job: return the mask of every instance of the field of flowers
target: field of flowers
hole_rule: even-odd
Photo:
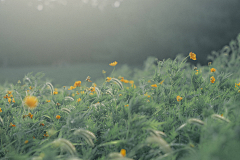
[[[146,61],[144,70],[136,70],[125,67],[118,71],[116,61],[109,64],[113,69],[108,78],[103,69],[104,80],[99,79],[100,84],[92,81],[90,75],[85,79],[76,79],[74,84],[57,88],[47,81],[42,80],[44,73],[39,73],[35,75],[29,74],[15,84],[5,84],[0,87],[0,160],[106,160],[161,160],[216,160],[225,159],[234,160],[240,158],[240,105],[240,73],[239,69],[240,55],[240,33],[236,40],[232,40],[228,46],[224,46],[220,52],[212,52],[208,59],[212,61],[205,66],[192,66],[185,61],[189,59],[197,61],[197,54],[190,52],[186,58],[179,54],[174,60],[169,59],[160,61],[150,56]]]

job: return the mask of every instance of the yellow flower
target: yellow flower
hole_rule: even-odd
[[[29,88],[30,90],[34,88],[30,86]]]
[[[9,96],[12,92],[10,91],[8,91]]]
[[[107,83],[108,81],[109,83],[112,78],[111,77],[107,77],[106,79]]]
[[[79,98],[78,97],[77,102],[80,102],[81,100],[81,98]]]
[[[19,79],[17,83],[21,83],[21,81]]]
[[[129,81],[125,79],[122,81],[125,83],[129,83]]]
[[[118,62],[117,63],[116,61],[111,63],[108,65],[112,66],[116,66]]]
[[[8,95],[9,94],[7,94],[3,97],[7,99],[8,97],[9,99]]]
[[[71,87],[67,90],[71,90],[77,88],[73,86],[69,86]]]
[[[122,96],[122,94],[119,94],[119,96]]]
[[[0,107],[0,112],[2,112],[2,109]]]
[[[15,103],[14,97],[13,99],[12,97],[12,102]]]
[[[54,95],[58,94],[58,92],[56,91],[54,91],[53,94]]]
[[[28,140],[27,140],[23,143],[27,144],[28,142]]]
[[[57,114],[56,119],[60,119],[61,117],[62,116],[58,115]]]
[[[195,54],[192,52],[189,53],[190,59],[195,60],[196,60],[196,54]]]
[[[237,84],[236,85],[240,86],[240,82]]]
[[[121,80],[119,81],[124,82],[124,77],[121,77]]]
[[[182,97],[178,96],[177,97],[177,101],[181,101],[182,99]]]
[[[93,95],[93,93],[88,94],[91,95]]]
[[[132,84],[135,82],[132,80],[130,80],[129,83]]]
[[[9,105],[11,102],[11,98],[8,98]]]
[[[217,70],[215,68],[211,68],[210,70],[211,72],[215,72]]]
[[[80,87],[81,85],[81,81],[77,81],[74,83],[74,87]]]
[[[158,87],[156,86],[158,85],[155,84],[151,85],[151,87]]]
[[[162,81],[158,84],[161,84],[162,85],[164,81],[165,80]]]
[[[123,157],[126,156],[126,150],[125,149],[121,149],[121,151],[120,152]]]
[[[12,94],[8,97],[12,98],[14,96]]]
[[[47,103],[51,101],[50,100],[46,100]]]
[[[213,83],[215,82],[215,78],[213,77],[214,76],[210,77],[210,82]]]
[[[93,92],[95,91],[95,87],[90,87],[90,91]]]
[[[25,97],[24,101],[25,105],[31,109],[34,109],[38,104],[38,99],[34,96],[28,96],[26,97]]]
[[[104,70],[102,70],[102,73],[105,74],[107,72]]]
[[[76,96],[74,95],[76,94],[72,93],[72,97]]]
[[[128,105],[128,104],[124,106],[126,107],[130,106]]]
[[[84,91],[79,92],[82,94],[84,94]]]

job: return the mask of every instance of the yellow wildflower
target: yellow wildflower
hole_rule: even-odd
[[[71,87],[67,90],[71,90],[77,88],[73,86],[69,86]]]
[[[74,87],[80,87],[81,85],[81,81],[77,81],[74,83]]]
[[[58,115],[57,114],[56,119],[60,119],[61,117],[62,116]]]
[[[108,81],[109,83],[112,78],[111,77],[107,77],[106,79],[107,83]]]
[[[95,83],[93,83],[93,86],[96,87],[98,85]]]
[[[119,81],[124,82],[124,77],[121,77],[121,80]]]
[[[30,86],[29,88],[30,90],[34,88]]]
[[[190,59],[195,60],[196,60],[196,54],[195,54],[192,52],[189,53]]]
[[[104,70],[102,70],[102,73],[105,74],[107,72]]]
[[[51,101],[50,100],[46,100],[47,103]]]
[[[124,106],[126,107],[130,106],[128,105],[128,104]]]
[[[56,91],[54,91],[53,94],[54,95],[58,94],[58,92]]]
[[[112,66],[116,66],[118,62],[117,63],[116,61],[111,63],[108,65]]]
[[[165,80],[162,81],[158,84],[161,84],[162,85],[164,81]]]
[[[210,70],[211,72],[215,72],[217,70],[215,68],[211,68]]]
[[[8,95],[9,94],[7,94],[3,97],[7,99],[8,97],[9,99]]]
[[[0,107],[0,112],[2,112],[2,109]]]
[[[84,91],[79,92],[82,94],[84,94]]]
[[[23,143],[27,144],[28,142],[28,140],[27,140]]]
[[[125,79],[122,81],[125,83],[129,83],[129,81]]]
[[[119,96],[122,96],[122,94],[119,94]]]
[[[8,102],[11,103],[11,98],[8,98]]]
[[[182,99],[182,97],[178,96],[177,97],[177,101],[181,101]]]
[[[91,95],[93,95],[93,93],[88,94]]]
[[[158,87],[156,86],[158,85],[155,84],[151,85],[151,87]]]
[[[210,82],[213,83],[215,82],[215,78],[213,77],[214,76],[210,77]]]
[[[17,83],[21,83],[21,81],[19,79]]]
[[[13,99],[12,97],[12,102],[15,103],[14,97]]]
[[[78,97],[77,102],[80,102],[81,100],[81,98],[79,98]]]
[[[121,149],[121,151],[120,152],[123,157],[126,156],[126,150],[125,149]]]
[[[14,96],[12,94],[8,97],[12,98]]]
[[[72,93],[72,97],[76,96],[74,95],[76,94]]]
[[[28,96],[26,97],[25,97],[24,101],[25,105],[31,109],[34,109],[38,104],[38,99],[34,96]]]
[[[10,91],[8,91],[9,96],[12,92]]]
[[[132,84],[135,82],[132,80],[130,80],[129,83]]]
[[[90,87],[90,91],[93,92],[95,91],[95,87]]]

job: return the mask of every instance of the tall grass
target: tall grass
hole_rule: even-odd
[[[231,41],[229,46],[225,47],[219,52],[215,52],[209,57],[212,61],[211,65],[202,66],[198,65],[195,67],[186,62],[189,56],[185,57],[178,55],[174,60],[170,59],[159,61],[150,56],[145,63],[145,68],[141,70],[137,69],[133,70],[125,66],[121,71],[117,69],[118,65],[113,66],[113,72],[104,79],[99,79],[97,85],[93,82],[77,79],[73,86],[54,87],[50,82],[41,80],[44,74],[40,73],[35,75],[29,74],[21,81],[16,84],[6,84],[1,86],[0,113],[0,159],[44,160],[53,159],[100,160],[107,159],[116,160],[125,159],[146,160],[150,159],[157,160],[161,159],[170,160],[176,159],[181,160],[187,160],[238,159],[240,146],[240,120],[239,116],[240,86],[239,71],[238,67],[240,58],[240,33],[236,40]],[[25,96],[36,96],[38,100],[37,106],[26,102]]]

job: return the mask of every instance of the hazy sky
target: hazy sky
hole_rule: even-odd
[[[37,65],[56,65],[78,63],[84,62],[95,63],[101,62],[108,63],[116,60],[120,63],[135,64],[142,64],[145,59],[149,56],[154,56],[160,59],[174,58],[178,53],[182,53],[187,56],[191,51],[197,54],[198,62],[207,63],[206,57],[213,50],[219,51],[224,45],[228,45],[231,39],[235,39],[240,30],[240,1],[238,0],[0,0],[0,67],[13,67]]]

